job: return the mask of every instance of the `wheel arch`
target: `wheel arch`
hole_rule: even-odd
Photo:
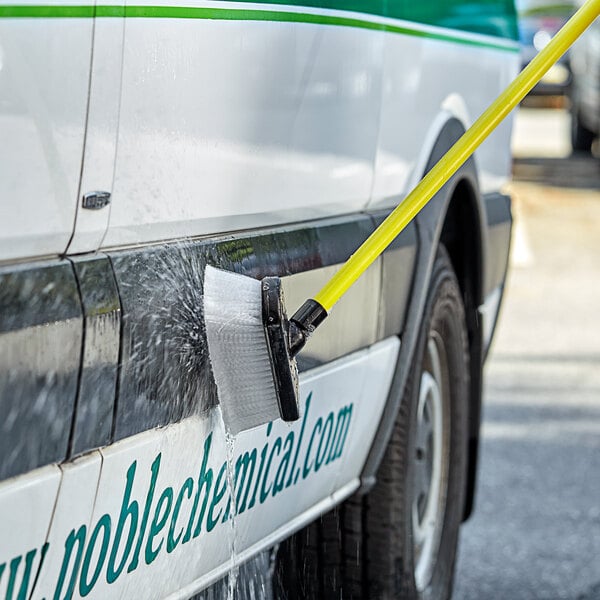
[[[446,247],[462,293],[468,334],[470,383],[468,406],[469,431],[464,519],[468,518],[472,512],[474,504],[479,441],[482,395],[483,342],[479,307],[483,304],[484,288],[485,215],[477,201],[477,192],[468,178],[459,181],[451,194],[444,219],[439,241]]]

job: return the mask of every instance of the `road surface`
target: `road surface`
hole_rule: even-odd
[[[568,117],[564,111],[522,111],[516,128],[514,181],[510,190],[513,195],[515,219],[510,276],[494,345],[487,365],[481,460],[476,512],[462,530],[454,600],[600,600],[600,159],[568,157]]]

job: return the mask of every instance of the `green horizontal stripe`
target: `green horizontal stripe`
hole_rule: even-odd
[[[0,18],[67,18],[110,17],[145,18],[256,21],[299,23],[348,27],[386,32],[455,43],[472,46],[490,48],[517,52],[519,48],[478,39],[422,30],[405,26],[398,26],[365,19],[341,16],[270,10],[248,9],[235,9],[200,7],[151,6],[130,6],[124,7],[112,5],[85,6],[15,5],[0,6]]]
[[[289,5],[322,9],[342,10],[361,13],[422,24],[509,39],[518,41],[518,33],[514,0],[260,0],[268,4]],[[237,0],[244,2],[256,2],[256,0]]]
[[[7,18],[88,18],[93,17],[95,13],[94,6],[70,6],[36,5],[0,5],[0,17]]]

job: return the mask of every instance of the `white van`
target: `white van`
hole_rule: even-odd
[[[269,581],[259,593],[284,598],[449,598],[459,527],[473,507],[480,417],[482,365],[491,339],[505,279],[511,224],[510,199],[501,191],[510,174],[510,120],[503,123],[346,295],[299,356],[302,418],[292,425],[277,420],[232,437],[225,434],[208,357],[202,310],[203,273],[208,264],[254,277],[281,276],[290,310],[320,287],[515,75],[520,62],[513,0],[307,0],[301,3],[204,0],[7,2],[0,0],[0,599],[188,598],[204,590],[238,592],[246,585],[236,569],[256,556],[271,558]]]

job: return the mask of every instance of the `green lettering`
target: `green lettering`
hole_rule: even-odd
[[[153,498],[161,461],[161,452],[156,457],[152,464],[151,469],[152,474],[148,490],[138,538],[132,559],[127,569],[128,574],[137,568],[139,561],[139,557],[144,537],[150,510]]]
[[[174,536],[174,532],[184,494],[187,490],[187,498],[189,499],[191,496],[193,488],[193,478],[188,477],[179,492],[175,503],[172,517],[167,539],[167,552],[171,553],[178,544],[180,539],[183,534],[183,526],[180,530],[176,538]]]
[[[207,521],[207,532],[212,531],[218,522],[222,513],[222,509],[220,509],[215,518],[212,513],[226,492],[226,473],[227,463],[224,462],[218,474],[213,491],[213,497],[211,505],[208,512]]]
[[[134,500],[130,502],[130,498],[136,470],[137,461],[134,461],[130,466],[127,472],[125,489],[118,521],[111,551],[107,567],[106,581],[111,584],[118,578],[124,568],[133,544],[137,527],[139,511],[138,502]],[[125,548],[120,563],[116,566],[117,555],[121,542],[124,527],[128,519],[130,520]]]
[[[344,407],[338,412],[336,426],[334,431],[332,443],[330,447],[330,452],[326,464],[337,459],[342,456],[343,449],[350,425],[350,422],[352,414],[352,403],[348,406]]]
[[[77,550],[68,586],[65,594],[62,600],[71,600],[74,588],[79,571],[80,564],[84,548],[86,535],[86,526],[82,525],[76,533],[74,528],[68,536],[65,542],[65,552],[54,595],[54,600],[59,600],[65,580],[75,542],[77,542]]]
[[[310,456],[315,434],[322,429],[322,419],[323,418],[319,417],[312,432],[308,447],[302,474],[304,479],[308,476],[312,467],[312,462],[310,465],[309,462]]]
[[[25,563],[25,568],[16,600],[26,600],[28,596],[29,579],[30,579],[33,560],[37,552],[37,549],[33,549],[26,554]],[[22,559],[22,556],[17,556],[11,560],[8,585],[5,598],[8,600],[12,600],[15,587],[18,569]]]
[[[293,475],[296,471],[296,466],[301,447],[303,437],[308,415],[311,400],[312,396],[312,392],[310,392],[306,400],[304,413],[302,423],[295,454],[290,473],[288,480],[286,484],[286,488],[291,486],[293,481],[294,485],[298,479],[299,469],[295,476]],[[293,476],[295,481],[292,480]]]
[[[258,474],[257,476],[252,498],[247,508],[250,509],[255,505],[256,497],[257,492],[261,481],[261,477],[268,448],[268,441],[267,441],[261,452],[261,457]],[[267,439],[270,434],[272,429],[272,422],[270,422],[267,427],[266,433]]]
[[[191,537],[192,528],[200,497],[202,490],[206,483],[206,489],[204,498],[193,536],[195,539],[200,533],[209,496],[213,478],[213,473],[212,469],[206,469],[209,457],[212,439],[212,431],[207,438],[204,445],[204,451],[202,463],[198,479],[198,486],[186,532],[184,537],[182,543],[187,543]]]
[[[332,412],[330,412],[325,422],[317,450],[315,461],[315,472],[319,471],[327,453],[328,446],[331,439],[331,435],[333,428],[333,424],[334,416]],[[325,434],[328,430],[327,441],[323,447],[323,441],[325,438]],[[324,450],[321,452],[322,448]]]
[[[167,487],[160,496],[150,528],[145,550],[145,562],[149,565],[154,561],[160,550],[165,539],[161,539],[156,549],[151,548],[153,541],[157,534],[164,528],[170,512],[173,498],[173,488]],[[166,503],[163,514],[161,514],[162,505]]]
[[[293,447],[294,437],[294,432],[290,431],[284,443],[284,455],[278,468],[273,486],[273,490],[272,494],[274,497],[278,493],[283,490],[287,470],[290,460]]]
[[[12,600],[13,593],[17,571],[22,558],[21,554],[11,560],[10,565],[9,579],[6,594],[6,600]]]
[[[83,561],[79,585],[79,594],[83,597],[89,594],[97,581],[104,563],[108,549],[110,537],[111,520],[109,514],[104,514],[99,520],[91,534]],[[91,578],[88,582],[88,574],[93,555],[95,544],[101,529],[103,530],[103,536],[102,543],[96,566]]]
[[[273,457],[276,450],[278,456],[281,450],[282,442],[281,438],[279,436],[275,442],[271,450],[264,474],[261,488],[260,497],[259,496],[261,505],[266,499],[269,495],[272,484],[266,487],[267,480],[269,473]]]
[[[257,451],[255,447],[251,453],[245,453],[237,459],[235,469],[235,488],[237,492],[236,505],[236,513],[240,514],[245,511],[248,497],[255,468],[257,457]],[[246,481],[246,490],[243,495],[243,489]],[[248,468],[250,471],[248,475]]]
[[[246,508],[246,502],[250,491],[250,487],[255,467],[257,452],[254,448],[250,453],[246,452],[239,457],[236,461],[234,479],[234,489],[237,493],[235,506],[236,508],[235,514],[241,514]],[[222,521],[223,524],[229,519],[231,508],[232,499],[230,495]],[[246,487],[246,492],[244,496],[244,489],[244,485],[248,472],[248,468],[250,471]]]

